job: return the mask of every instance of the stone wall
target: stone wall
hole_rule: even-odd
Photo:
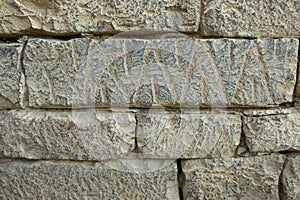
[[[76,1],[36,0],[25,1],[17,0],[1,0],[0,12],[0,195],[1,199],[186,199],[300,199],[300,87],[299,76],[300,0],[256,1],[213,0],[148,1],[121,0],[80,0]]]

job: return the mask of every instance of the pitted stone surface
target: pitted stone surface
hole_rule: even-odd
[[[203,31],[204,35],[209,36],[238,37],[300,37],[300,0],[286,1],[287,0],[268,1],[242,1],[208,0],[204,0],[204,14],[201,19],[203,24]]]
[[[7,108],[19,108],[23,106],[24,81],[25,83],[23,72],[22,74],[21,59],[21,53],[23,46],[20,44],[0,44],[0,109]]]
[[[278,182],[281,171],[283,167],[284,160],[284,156],[280,155],[272,155],[270,156],[249,157],[214,159],[207,159],[182,161],[182,167],[185,179],[183,187],[183,193],[184,199],[261,199],[279,199],[278,188]]]
[[[95,160],[103,160],[119,158],[123,155],[133,150],[135,145],[134,137],[136,124],[134,115],[129,113],[119,113],[101,112],[95,113],[95,117],[93,121],[83,112],[81,117],[79,113],[72,113],[68,111],[41,111],[36,110],[32,111],[4,111],[0,112],[0,155],[7,157],[35,159],[50,159]]]
[[[299,155],[297,156],[287,158],[287,162],[282,174],[282,188],[283,186],[282,194],[282,198],[286,200],[295,200],[300,198],[300,189],[299,191],[300,185],[300,157]]]
[[[93,33],[102,33],[133,30],[144,28],[149,28],[157,30],[166,30],[170,29],[182,32],[197,32],[200,20],[200,10],[201,0],[174,1],[170,0],[162,1],[157,1],[127,0],[123,1],[113,0],[86,0],[72,1],[68,0],[58,1],[48,1],[44,0],[40,1],[32,0],[28,1],[12,0],[3,0],[1,3],[0,14],[0,18],[2,22],[0,26],[0,34],[22,34],[27,33],[50,34],[60,34]]]
[[[25,50],[24,64],[27,77],[27,82],[29,89],[29,104],[33,107],[70,106],[74,103],[93,104],[97,106],[130,105],[147,107],[152,106],[213,106],[217,105],[236,106],[264,106],[277,105],[292,101],[294,86],[296,81],[297,61],[299,40],[293,39],[265,39],[247,40],[225,39],[199,39],[195,40],[187,38],[146,40],[140,39],[124,39],[92,40],[84,38],[66,41],[35,39],[29,40]]]
[[[168,167],[151,173],[134,173],[122,172],[111,169],[99,163],[73,162],[63,162],[59,161],[55,162],[47,161],[30,162],[26,161],[22,162],[15,161],[7,162],[0,162],[0,177],[1,197],[5,199],[85,199],[162,199],[179,200],[178,186],[177,181],[177,168],[175,163]]]
[[[72,99],[74,82],[76,79],[76,75],[82,73],[82,69],[86,64],[85,62],[87,54],[87,50],[90,39],[76,39],[68,41],[49,40],[37,39],[30,39],[26,45],[24,59],[24,65],[29,93],[29,106],[39,106],[41,107],[49,105],[56,106],[72,105]]]
[[[262,106],[278,104],[285,102],[291,102],[296,79],[295,75],[297,66],[297,58],[299,41],[294,39],[268,39],[246,40],[223,39],[221,40],[212,40],[208,41],[209,45],[209,51],[215,62],[220,75],[222,78],[222,82],[226,91],[226,96],[229,102],[234,105],[253,106]]]
[[[276,152],[288,150],[296,151],[300,151],[300,114],[298,109],[288,109],[284,110],[274,110],[273,112],[263,111],[256,113],[256,111],[251,112],[250,110],[247,114],[250,115],[243,118],[244,122],[244,130],[243,130],[245,137],[247,146],[251,152]]]
[[[182,158],[186,159],[191,158],[210,158],[229,157],[234,156],[237,147],[240,141],[241,133],[241,119],[239,115],[228,114],[224,113],[220,114],[211,112],[212,113],[185,113],[181,114],[161,113],[153,113],[137,115],[137,134],[136,132],[138,151],[141,157],[161,159],[174,158]]]

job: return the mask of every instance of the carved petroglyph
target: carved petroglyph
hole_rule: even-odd
[[[276,105],[292,101],[293,93],[296,77],[298,46],[299,42],[295,39],[268,39],[246,40],[224,39],[161,39],[153,40],[131,39],[126,40],[112,38],[104,41],[84,39],[78,39],[65,41],[30,39],[26,48],[24,61],[29,89],[30,105],[34,107],[70,106],[74,103],[93,103],[97,106],[110,106],[111,104],[143,106],[174,106],[178,105],[193,106],[209,106],[213,105],[240,106],[261,106]]]

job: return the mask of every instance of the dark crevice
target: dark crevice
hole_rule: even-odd
[[[19,59],[20,66],[24,79],[24,84],[22,88],[20,89],[24,91],[23,95],[23,98],[21,104],[23,104],[23,107],[29,107],[29,92],[27,82],[27,78],[24,65],[25,50],[28,42],[27,37],[24,37],[17,41],[23,43],[23,45],[20,58]]]
[[[285,159],[281,173],[278,180],[278,186],[279,198],[280,200],[284,200],[285,198],[284,190],[283,177],[283,173],[285,169],[288,162],[288,160],[286,157]]]
[[[298,60],[297,64],[296,77],[296,81],[293,93],[294,94],[293,97],[293,102],[295,102],[298,97],[299,100],[299,96],[297,94],[298,92],[300,96],[300,91],[298,91],[300,88],[298,90],[297,87],[298,83],[300,83],[299,81],[300,65],[300,39],[297,41],[299,41],[298,48]]]
[[[240,142],[237,148],[236,149],[234,157],[235,155],[235,157],[242,156],[248,153],[249,153],[249,148],[246,143],[246,137],[244,131],[244,116],[241,116],[241,133]],[[244,151],[240,152],[239,151],[243,150],[244,148]]]
[[[21,38],[25,36],[29,37],[30,38],[53,39],[62,40],[67,40],[85,37],[87,35],[98,37],[103,36],[114,36],[121,33],[130,32],[136,32],[134,31],[129,31],[99,32],[89,32],[67,33],[51,33],[40,31],[24,31],[24,33],[1,34],[0,35],[0,42],[9,43],[16,42]],[[255,36],[251,37],[240,37],[228,36],[212,35],[208,36],[204,35],[203,30],[204,32],[203,27],[202,18],[200,15],[199,27],[197,32],[185,32],[173,31],[193,38],[202,39],[228,39],[245,40],[243,39],[250,40],[262,39],[266,38],[271,39],[292,38],[296,38],[294,37],[263,37],[259,36],[259,37]],[[166,33],[167,34],[169,32],[159,30],[154,32],[162,33]],[[204,12],[201,9],[201,13]],[[143,29],[139,30],[143,32]],[[137,32],[139,32],[138,29]]]
[[[179,4],[178,6],[171,6],[164,8],[168,11],[181,12],[189,13],[188,12],[188,10],[186,8],[182,8]]]
[[[285,108],[289,108],[294,106],[294,103],[292,102],[286,102],[279,104],[279,106]]]
[[[223,107],[218,108],[200,107],[172,108],[166,107],[159,107],[155,108],[151,108],[153,111],[158,110],[158,113],[162,108],[169,112],[178,112],[180,109],[180,113],[184,114],[185,113],[208,113],[212,111],[215,113],[238,114],[240,114],[246,117],[253,117],[274,116],[287,115],[291,112],[284,113],[284,109],[295,108],[295,109],[298,107],[274,107],[268,108],[264,107],[241,108],[235,107]],[[46,106],[42,106],[36,105],[38,106],[28,106],[23,110],[43,110],[71,111],[75,109],[78,110],[84,110],[94,108],[97,110],[112,112],[111,110],[111,106],[99,106],[95,105],[94,107],[92,106],[72,107],[72,105],[65,106],[53,105]],[[123,106],[125,107],[118,106],[119,110],[123,112],[135,112],[148,110],[150,109],[145,107],[127,106],[129,107]],[[245,111],[260,111],[262,114],[256,114],[248,113]],[[276,113],[264,114],[265,111],[273,111],[271,110],[279,111]],[[19,110],[19,108],[15,108],[11,108],[3,109],[1,110]]]
[[[103,164],[108,160],[102,160],[86,159],[82,160],[76,159],[72,159],[54,158],[34,158],[36,159],[31,158],[17,157],[13,157],[1,156],[0,159],[0,164],[6,162],[22,162],[26,163],[41,162],[61,162],[78,163],[103,163]]]
[[[204,35],[204,21],[203,23],[204,15],[204,1],[199,2],[201,3],[200,10],[200,18],[199,25],[199,29],[198,31],[199,35]]]
[[[299,155],[300,153],[299,149],[298,149],[288,148],[290,149],[279,151],[277,152],[280,154],[289,156],[292,155]]]
[[[19,41],[20,37],[12,38],[4,38],[0,37],[0,43],[8,44],[15,43],[19,43]]]
[[[83,37],[81,36],[86,35],[92,35],[96,36],[111,35],[115,35],[121,33],[121,31],[117,31],[97,32],[81,32],[61,33],[54,33],[43,31],[44,30],[30,29],[32,30],[28,30],[17,33],[5,34],[0,34],[0,38],[4,40],[16,40],[24,36],[32,37],[36,38],[35,37],[41,38],[40,37],[46,38],[50,38],[63,40],[67,40],[77,38]]]
[[[244,40],[248,40],[265,39],[284,39],[286,38],[295,39],[295,37],[276,37],[260,36],[230,36],[214,35],[210,35],[208,36],[203,33],[199,33],[199,30],[198,32],[193,34],[195,37],[201,39],[201,38],[206,39],[229,39]],[[202,25],[201,25],[202,27],[204,26]]]
[[[180,200],[181,200],[185,199],[183,197],[183,188],[185,180],[184,174],[182,170],[181,160],[179,158],[177,161],[176,159],[177,165],[177,171],[178,169],[177,174],[178,186],[179,196]]]
[[[135,135],[134,139],[135,143],[135,147],[133,151],[134,153],[138,153],[138,132],[137,134],[138,130],[137,132],[138,126],[138,118],[136,114],[135,115],[136,124],[135,129]]]

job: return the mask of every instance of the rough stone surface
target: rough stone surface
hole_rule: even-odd
[[[74,104],[95,104],[99,106],[124,105],[147,106],[213,106],[218,105],[237,106],[263,106],[276,105],[287,102],[291,102],[296,79],[297,61],[299,40],[293,39],[265,39],[247,40],[225,39],[205,39],[193,40],[189,38],[142,40],[144,39],[125,39],[93,40],[85,38],[65,41],[34,39],[29,40],[25,50],[24,62],[29,90],[29,102],[32,107],[70,106]]]
[[[48,161],[40,162],[19,162],[15,161],[7,162],[0,162],[0,185],[1,189],[0,194],[2,199],[92,199],[162,199],[179,200],[178,186],[177,181],[177,168],[175,163],[168,167],[155,172],[140,174],[117,171],[109,168],[99,163],[55,162]]]
[[[284,156],[280,155],[270,155],[272,156],[267,156],[236,158],[210,159],[196,160],[182,161],[182,167],[185,179],[184,181],[183,190],[184,199],[261,199],[279,199],[278,188],[278,182],[281,171],[283,167],[284,160]]]
[[[242,1],[208,0],[204,0],[204,14],[201,19],[203,24],[203,31],[205,36],[244,37],[300,37],[300,1],[296,0],[288,1],[284,0],[270,1]]]
[[[299,156],[291,157],[287,158],[287,162],[282,174],[281,180],[282,182],[282,199],[289,200],[293,200],[300,199],[300,156],[298,155]]]
[[[151,113],[139,115],[137,117],[137,131],[136,135],[137,139],[138,152],[144,157],[163,159],[172,158],[210,158],[234,156],[237,147],[240,141],[241,131],[241,117],[238,115],[227,114],[225,113],[219,114],[212,112],[208,114],[199,113],[171,114],[166,112],[164,113]]]
[[[0,155],[6,157],[37,159],[61,159],[84,160],[103,160],[119,158],[123,155],[133,150],[135,145],[134,137],[136,124],[134,115],[129,113],[120,113],[98,112],[93,114],[81,113],[72,113],[68,111],[41,111],[36,110],[32,111],[4,111],[0,112]]]
[[[21,52],[23,48],[21,44],[0,44],[0,109],[7,108],[19,108],[23,106],[24,80],[24,76],[22,72],[21,62]]]
[[[288,109],[283,111],[277,110],[273,111],[273,113],[265,111],[266,112],[261,111],[255,115],[246,116],[242,119],[244,119],[244,130],[243,130],[245,137],[247,146],[251,152],[275,152],[289,150],[295,151],[300,151],[300,114],[298,109]]]
[[[73,86],[77,74],[81,74],[82,69],[85,65],[85,59],[87,55],[87,50],[90,39],[76,39],[68,41],[47,40],[39,39],[32,39],[28,41],[25,50],[24,61],[24,65],[29,93],[29,106],[38,106],[42,107],[46,105],[50,105],[54,106],[61,105],[72,105]]]
[[[223,77],[222,82],[228,102],[235,105],[250,106],[261,106],[279,104],[286,102],[291,102],[293,94],[296,79],[297,57],[298,51],[297,49],[299,44],[298,40],[292,39],[271,39],[241,40],[223,39],[221,40],[212,40],[209,45],[209,50],[217,67],[219,74]]]
[[[159,30],[165,30],[169,29],[184,32],[193,32],[197,31],[200,20],[200,0],[174,1],[169,0],[163,1],[141,1],[129,0],[121,1],[115,0],[111,1],[105,0],[99,0],[95,1],[87,0],[72,1],[68,0],[58,1],[48,1],[44,0],[40,1],[34,0],[29,1],[9,0],[3,0],[1,3],[0,14],[0,18],[2,22],[0,26],[0,34],[21,34],[26,33],[49,34],[70,34],[86,32],[91,33],[97,33],[123,31],[133,30],[143,28],[149,28]]]

